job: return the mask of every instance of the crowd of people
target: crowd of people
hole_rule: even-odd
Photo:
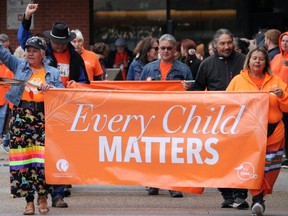
[[[288,32],[281,33],[278,29],[270,29],[257,35],[254,40],[234,37],[228,29],[218,29],[208,46],[209,56],[204,56],[199,50],[196,43],[191,38],[185,38],[178,41],[172,34],[163,34],[159,39],[154,37],[146,37],[140,40],[133,51],[129,50],[124,38],[118,38],[115,42],[115,50],[111,50],[108,45],[102,42],[96,43],[92,51],[84,49],[84,36],[79,29],[70,30],[66,24],[61,22],[54,23],[51,30],[44,31],[42,35],[33,35],[30,30],[32,17],[38,8],[38,4],[31,3],[27,5],[21,25],[19,26],[17,38],[20,45],[13,54],[8,35],[0,33],[0,78],[12,78],[29,81],[29,85],[5,86],[0,86],[0,133],[2,137],[2,148],[9,154],[10,166],[10,177],[11,193],[13,197],[25,197],[26,205],[23,215],[35,215],[34,197],[37,192],[38,211],[42,214],[49,212],[48,193],[52,198],[52,207],[67,209],[68,205],[63,198],[70,195],[69,185],[46,185],[44,170],[45,127],[44,108],[43,104],[44,98],[43,91],[47,91],[50,87],[64,88],[73,82],[88,84],[92,81],[98,81],[105,80],[106,68],[118,68],[123,80],[147,81],[160,80],[182,80],[183,87],[188,91],[235,91],[248,90],[271,91],[269,98],[269,105],[267,143],[264,179],[261,188],[257,190],[250,190],[252,197],[252,204],[247,203],[248,190],[241,188],[218,188],[224,200],[221,204],[221,208],[251,209],[252,215],[263,215],[265,209],[264,198],[267,194],[271,194],[281,167],[288,168],[288,102],[288,92],[287,88],[288,78]],[[155,195],[159,194],[159,188],[147,187],[148,195]],[[172,197],[184,197],[181,191],[169,191]],[[23,154],[27,158],[37,158],[37,163],[33,162],[29,163],[23,161]],[[33,151],[39,152],[36,156]]]

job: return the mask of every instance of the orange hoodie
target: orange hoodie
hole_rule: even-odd
[[[282,112],[288,112],[288,99],[287,84],[282,81],[278,76],[274,75],[270,75],[266,73],[264,81],[259,91],[264,91],[271,90],[275,85],[283,90],[283,95],[280,97],[275,96],[273,93],[269,94],[269,104],[268,119],[268,123],[275,123],[279,122],[276,127],[274,131],[267,139],[266,150],[265,169],[264,176],[262,184],[260,188],[256,190],[250,190],[252,196],[255,196],[262,192],[264,196],[272,193],[274,185],[280,172],[285,137],[284,132],[284,125],[282,121]],[[247,69],[241,71],[240,74],[234,77],[227,88],[227,90],[241,91],[246,90],[251,90],[255,91],[259,90],[258,88],[250,78]]]
[[[280,98],[271,93],[269,97],[269,104],[268,123],[275,123],[281,121],[282,117],[282,112],[288,112],[288,93],[287,84],[282,81],[278,76],[272,76],[267,73],[266,73],[264,81],[260,91],[267,91],[273,89],[273,86],[277,86],[283,90],[283,94]],[[248,70],[242,70],[239,75],[235,76],[231,81],[227,88],[228,92],[229,90],[240,91],[259,91],[257,87],[250,78],[248,72]]]
[[[288,35],[288,32],[285,32],[281,34],[279,38],[279,45],[280,53],[276,55],[275,56],[271,62],[271,64],[270,64],[272,72],[277,75],[287,84],[288,84],[288,49],[284,51],[282,48],[281,43],[282,39],[284,35]]]

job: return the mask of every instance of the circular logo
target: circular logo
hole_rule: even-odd
[[[65,159],[61,159],[57,161],[56,166],[57,170],[61,172],[66,172],[68,170],[69,166],[68,160],[67,162]]]
[[[255,179],[259,177],[258,176],[255,172],[254,166],[250,163],[249,162],[245,162],[241,164],[240,165],[240,166],[234,169],[237,170],[237,174],[240,179],[243,180]]]

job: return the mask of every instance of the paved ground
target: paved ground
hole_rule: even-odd
[[[147,193],[143,187],[117,186],[76,185],[73,185],[71,197],[64,199],[69,204],[69,208],[65,209],[50,208],[49,215],[101,215],[105,216],[112,215],[128,215],[142,216],[146,215],[157,216],[171,215],[192,216],[224,216],[228,215],[237,216],[251,215],[249,210],[223,209],[219,207],[222,200],[219,192],[214,188],[206,189],[204,195],[184,194],[184,198],[171,198],[166,190],[160,191],[160,195],[156,196],[147,196]],[[0,148],[0,215],[14,215],[21,215],[25,206],[25,199],[11,199],[9,192],[9,171],[7,155]],[[282,170],[273,194],[266,197],[266,216],[288,216],[288,170]],[[247,200],[251,203],[250,195]],[[49,203],[51,203],[49,197]]]

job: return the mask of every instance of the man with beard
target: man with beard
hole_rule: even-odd
[[[208,57],[204,60],[201,63],[198,70],[194,85],[193,86],[188,82],[183,81],[183,87],[188,90],[198,91],[202,91],[206,90],[211,91],[225,91],[232,78],[238,74],[239,74],[243,67],[245,59],[245,55],[241,53],[236,52],[234,49],[233,34],[227,29],[220,29],[215,32],[212,43],[214,50],[214,55]],[[247,189],[218,188],[224,198],[224,202],[221,204],[222,208],[231,208],[244,209],[249,208],[249,204],[245,200],[247,197]]]

